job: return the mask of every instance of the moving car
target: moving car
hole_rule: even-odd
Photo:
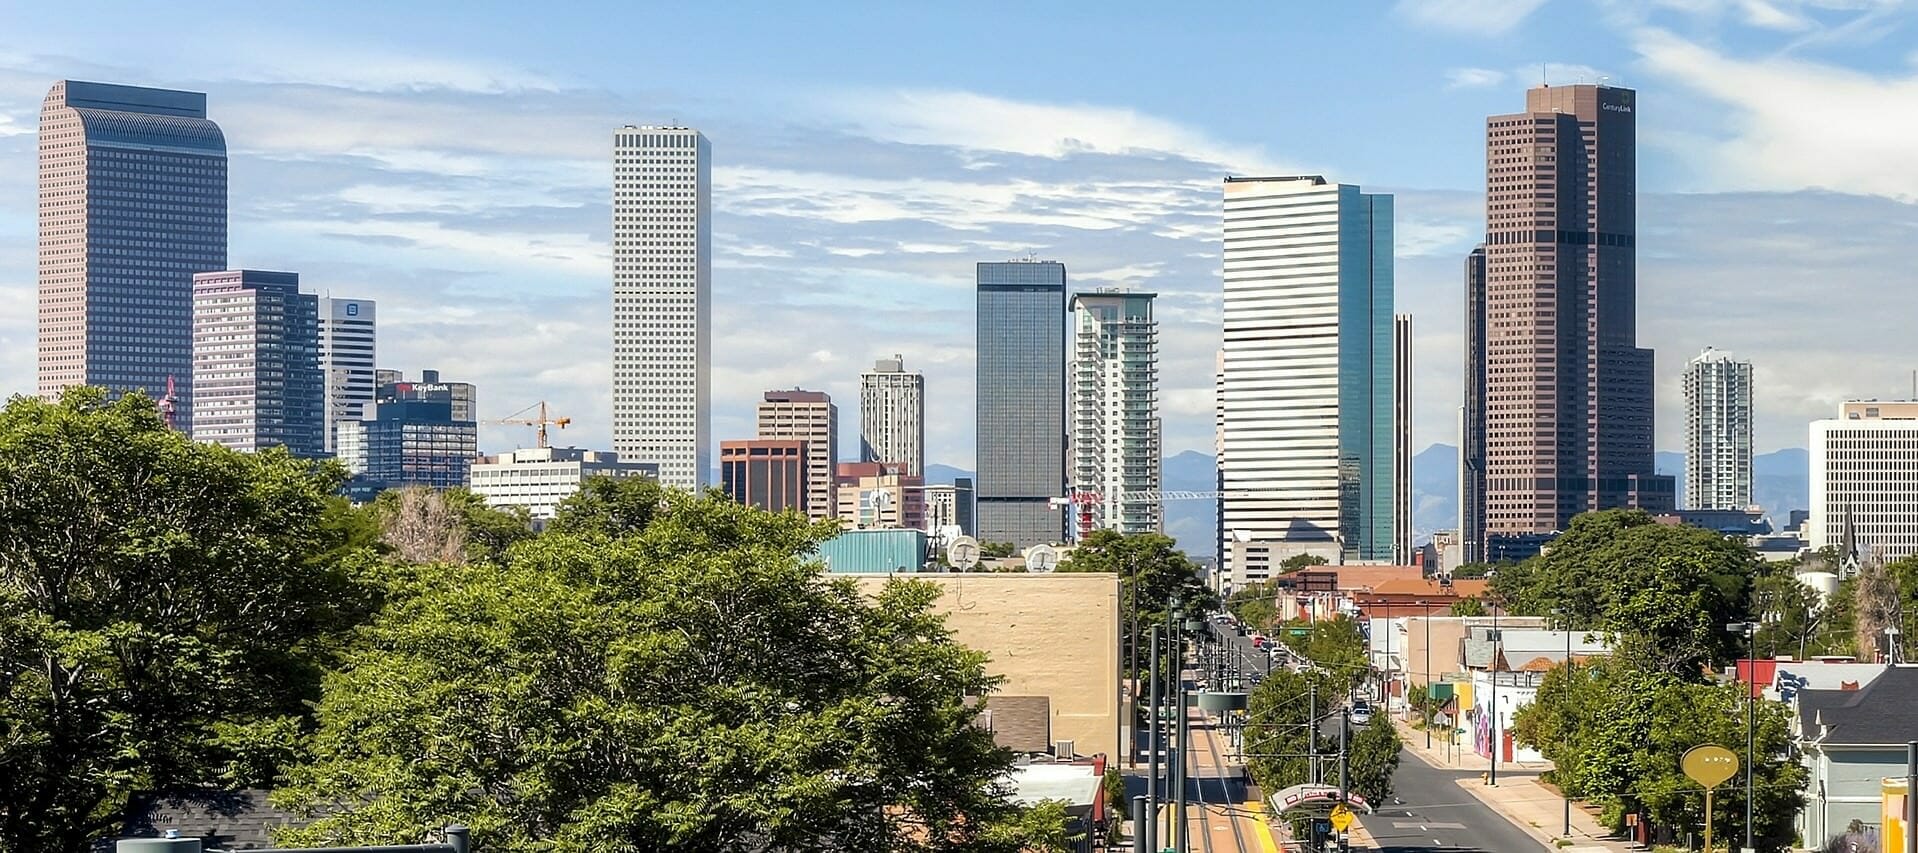
[[[1351,720],[1354,724],[1362,726],[1369,724],[1373,716],[1373,710],[1369,704],[1360,703],[1353,706],[1351,713]]]

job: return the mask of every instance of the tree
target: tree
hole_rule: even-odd
[[[384,491],[371,504],[383,530],[383,542],[396,558],[411,563],[491,561],[499,559],[512,544],[533,537],[529,517],[522,507],[504,509],[493,507],[481,496],[463,488],[434,489],[422,486]]]
[[[980,545],[980,556],[987,558],[1003,559],[1012,557],[1020,551],[1014,543],[982,541]]]
[[[1262,791],[1273,792],[1314,780],[1312,754],[1318,757],[1317,779],[1331,784],[1337,781],[1339,707],[1343,702],[1345,685],[1329,671],[1298,672],[1286,669],[1274,670],[1248,697],[1247,725],[1244,738],[1248,772]],[[1352,790],[1374,803],[1384,802],[1391,792],[1391,780],[1399,761],[1400,743],[1396,729],[1384,720],[1368,726],[1352,728],[1348,745],[1347,776]],[[1308,739],[1316,731],[1316,740]]]
[[[1379,719],[1370,724],[1354,728],[1350,740],[1347,773],[1350,790],[1362,796],[1374,804],[1385,804],[1392,791],[1392,780],[1399,765],[1402,743],[1396,727],[1389,720]]]
[[[487,850],[1014,850],[1057,840],[1033,837],[1048,822],[1006,801],[1002,780],[1012,761],[974,721],[965,699],[993,692],[983,655],[956,644],[932,607],[939,593],[931,584],[900,579],[869,600],[849,580],[824,576],[808,555],[835,527],[738,505],[715,496],[672,491],[638,532],[616,538],[549,533],[512,549],[500,564],[426,566],[409,594],[391,596],[347,663],[327,676],[308,762],[290,770],[276,801],[313,819],[280,839],[281,844],[356,844],[417,836],[450,820],[466,823]]]
[[[1301,553],[1285,558],[1280,564],[1280,574],[1290,574],[1310,567],[1326,565],[1328,561],[1323,557],[1315,554]]]
[[[1449,610],[1449,615],[1455,617],[1482,617],[1489,616],[1490,612],[1479,597],[1461,599],[1453,603]]]
[[[1261,632],[1269,630],[1277,623],[1279,611],[1276,602],[1281,593],[1276,579],[1252,583],[1232,593],[1226,603],[1226,609],[1248,629]]]
[[[665,501],[666,488],[650,477],[599,477],[586,478],[578,491],[561,502],[547,530],[577,536],[599,535],[614,538],[641,533]]]
[[[1481,563],[1471,563],[1458,566],[1450,571],[1454,580],[1479,579],[1485,578],[1493,575],[1498,567],[1493,565]]]
[[[68,390],[57,404],[17,396],[0,411],[0,851],[78,853],[122,825],[134,794],[222,789],[269,782],[294,739],[306,701],[317,695],[318,667],[364,598],[340,570],[322,556],[356,538],[328,496],[345,478],[338,466],[293,458],[280,449],[248,455],[193,441],[167,427],[153,402],[136,392],[112,401],[98,388]],[[330,511],[340,523],[329,532],[321,526]]]
[[[1331,684],[1335,685],[1341,697],[1349,693],[1369,677],[1371,666],[1366,642],[1357,621],[1341,616],[1333,619],[1308,622],[1295,620],[1287,623],[1276,634],[1277,638],[1300,656],[1327,671]]]
[[[1723,629],[1726,624],[1747,619],[1752,581],[1760,572],[1758,558],[1745,543],[1699,527],[1659,525],[1643,510],[1616,510],[1583,514],[1539,557],[1500,570],[1492,579],[1492,589],[1514,614],[1544,615],[1558,611],[1576,627],[1642,638],[1635,648],[1649,657],[1645,664],[1695,681],[1701,678],[1705,667],[1727,661],[1740,653],[1738,640]]]

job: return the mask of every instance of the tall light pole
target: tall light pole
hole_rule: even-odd
[[[1497,787],[1498,758],[1502,747],[1502,731],[1499,721],[1497,700],[1498,674],[1502,637],[1499,627],[1500,609],[1496,600],[1488,592],[1487,597],[1492,605],[1493,626],[1492,631],[1492,655],[1487,667],[1491,680],[1490,700],[1488,710],[1491,716],[1488,731],[1491,742],[1489,746],[1489,757],[1488,786]]]
[[[1427,706],[1424,723],[1425,737],[1425,747],[1431,749],[1431,729],[1434,715],[1430,712],[1430,703],[1434,697],[1430,681],[1432,674],[1430,667],[1431,659],[1431,634],[1430,630],[1431,608],[1430,602],[1422,600],[1416,602],[1424,607],[1424,661],[1423,665],[1426,695],[1425,699]]]
[[[1560,618],[1561,623],[1560,627],[1566,637],[1565,656],[1564,660],[1567,696],[1571,694],[1572,660],[1571,624],[1568,610],[1553,608],[1552,612]],[[1571,834],[1570,819],[1571,812],[1569,795],[1565,790],[1565,780],[1559,780],[1560,793],[1563,800],[1563,837],[1570,839]]]
[[[1755,738],[1755,703],[1756,685],[1755,636],[1759,623],[1749,621],[1727,624],[1727,630],[1732,633],[1744,635],[1748,642],[1749,655],[1747,662],[1745,690],[1746,697],[1747,753],[1745,760],[1745,814],[1744,845],[1747,849],[1756,850],[1753,838],[1753,813]]]

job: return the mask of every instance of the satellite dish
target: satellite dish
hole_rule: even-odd
[[[979,563],[981,552],[980,545],[974,537],[962,535],[953,540],[947,549],[947,555],[948,561],[955,571],[964,572],[970,570]]]
[[[1053,571],[1060,561],[1060,552],[1051,545],[1034,545],[1024,551],[1024,557],[1027,570],[1033,573],[1045,573]]]

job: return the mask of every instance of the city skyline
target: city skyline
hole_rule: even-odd
[[[859,367],[897,351],[926,372],[929,398],[960,409],[971,405],[968,280],[972,263],[1038,251],[1072,265],[1076,284],[1126,284],[1160,292],[1167,454],[1209,449],[1217,248],[1203,227],[1216,178],[1265,161],[1300,161],[1399,196],[1401,309],[1419,316],[1415,449],[1456,441],[1458,261],[1483,213],[1471,176],[1483,157],[1472,138],[1483,115],[1504,111],[1543,59],[1556,80],[1622,76],[1642,92],[1641,219],[1661,226],[1640,255],[1641,346],[1688,354],[1706,343],[1778,356],[1761,366],[1757,449],[1803,446],[1805,424],[1842,398],[1902,395],[1912,345],[1882,330],[1886,275],[1914,188],[1898,177],[1863,174],[1873,139],[1828,125],[1829,147],[1744,170],[1761,146],[1811,146],[1754,93],[1793,94],[1784,70],[1816,77],[1831,108],[1891,98],[1909,73],[1898,56],[1844,26],[1857,15],[1792,6],[1803,22],[1794,33],[1757,26],[1727,11],[1714,18],[1665,11],[1622,22],[1608,11],[1590,45],[1555,34],[1588,4],[1554,3],[1498,26],[1496,47],[1435,26],[1414,10],[1336,19],[1314,9],[1310,22],[1349,47],[1359,20],[1408,58],[1332,85],[1362,87],[1379,123],[1290,134],[1205,112],[1217,97],[1181,77],[1179,94],[1199,93],[1191,110],[1160,89],[1127,96],[1116,80],[1063,85],[989,78],[942,62],[909,79],[844,66],[796,74],[814,95],[763,118],[760,103],[707,98],[690,71],[674,71],[645,92],[542,46],[424,44],[413,61],[368,61],[377,44],[331,64],[302,51],[209,58],[151,46],[114,53],[110,65],[78,57],[109,55],[81,29],[23,9],[17,40],[0,43],[0,154],[30,163],[38,101],[54,78],[81,76],[204,91],[232,142],[235,258],[257,266],[302,270],[312,289],[382,301],[386,365],[448,364],[473,339],[490,343],[462,373],[488,387],[505,412],[544,398],[577,422],[567,439],[589,447],[610,446],[605,136],[624,123],[680,121],[707,129],[718,145],[715,293],[759,306],[715,309],[714,435],[749,435],[753,401],[763,389],[804,385],[850,400]],[[31,178],[9,171],[0,181],[0,293],[31,295]],[[1766,237],[1782,219],[1810,223],[1797,238],[1847,250],[1818,260],[1818,275],[1851,283],[1856,300],[1801,311],[1808,261]],[[31,391],[31,312],[0,323],[0,374],[10,391]],[[929,418],[928,461],[972,467],[968,418]],[[1679,449],[1679,376],[1658,370],[1660,448]],[[964,107],[982,118],[1021,114],[1056,130],[990,133],[936,118]],[[1832,345],[1840,328],[1887,347],[1857,358]],[[485,427],[489,450],[526,444],[523,429]],[[832,199],[833,217],[793,218],[811,198]],[[1433,144],[1402,158],[1404,131],[1433,132]],[[805,316],[820,340],[796,342],[780,333]],[[375,137],[363,130],[375,118],[405,132]],[[318,45],[344,38],[330,23],[312,34]],[[1021,186],[1037,200],[1031,210],[1010,201]],[[1262,74],[1294,74],[1309,55]],[[1210,58],[1201,83],[1230,69]],[[293,134],[295,115],[324,133]]]

